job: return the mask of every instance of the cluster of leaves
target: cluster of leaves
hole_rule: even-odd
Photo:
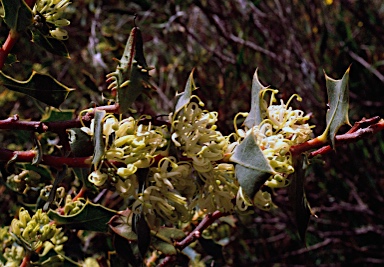
[[[163,121],[146,115],[126,117],[127,111],[133,114],[132,104],[142,93],[150,93],[149,69],[144,57],[141,33],[139,27],[134,27],[130,34],[125,50],[116,70],[107,76],[113,98],[107,101],[113,105],[87,109],[81,112],[78,120],[62,121],[61,128],[53,116],[61,117],[60,112],[51,110],[50,117],[39,125],[43,132],[51,131],[58,133],[59,138],[56,142],[45,132],[35,139],[37,149],[32,152],[31,164],[20,165],[22,154],[4,150],[2,172],[5,184],[12,190],[26,195],[24,199],[35,198],[36,203],[28,202],[37,213],[47,212],[52,225],[78,231],[110,233],[113,242],[107,258],[105,254],[97,258],[100,264],[108,259],[113,266],[130,264],[137,267],[146,259],[148,264],[177,255],[181,251],[197,264],[199,259],[190,245],[213,220],[236,211],[252,210],[249,205],[269,209],[274,206],[271,200],[272,184],[281,184],[281,188],[290,185],[290,196],[301,238],[305,240],[305,233],[311,212],[304,191],[304,170],[308,162],[308,150],[330,143],[333,149],[336,145],[336,135],[341,125],[348,123],[348,70],[341,80],[334,80],[326,76],[329,104],[326,121],[327,126],[323,134],[310,140],[310,130],[306,123],[309,118],[289,108],[288,104],[274,105],[275,100],[272,92],[270,103],[266,102],[265,95],[270,89],[262,85],[255,74],[252,86],[251,108],[244,123],[244,131],[239,130],[225,138],[216,128],[217,114],[200,109],[202,102],[192,94],[196,87],[191,74],[184,91],[178,97],[174,110],[169,116],[169,121]],[[53,107],[59,107],[70,89],[47,75],[33,74],[27,82],[21,82],[4,75],[2,85],[9,89],[25,93]],[[22,210],[19,214],[18,227],[11,227],[10,231],[17,237],[4,235],[3,239],[9,247],[9,238],[27,248],[24,258],[19,255],[12,259],[16,262],[23,260],[30,261],[31,257],[45,248],[42,241],[26,240],[29,217]],[[124,202],[119,210],[108,209],[106,205],[95,204],[81,197],[87,193],[101,198],[108,192],[117,192]],[[55,255],[42,253],[37,261],[41,264],[51,264],[61,261],[76,265],[70,254],[66,255],[56,248]],[[34,236],[42,236],[55,246],[62,246],[62,242],[56,242],[57,237],[38,232]],[[201,227],[191,231],[193,224],[204,216],[208,218]],[[60,170],[52,182],[54,175],[45,166],[55,166]],[[65,155],[57,158],[66,160],[50,164],[50,156]],[[284,137],[276,148],[272,137],[279,135]],[[70,185],[63,189],[63,179],[71,180]],[[202,231],[190,238],[184,232],[193,232]],[[91,259],[83,259],[84,264],[97,264]],[[17,125],[19,121],[15,117],[9,124]],[[66,140],[66,130],[71,134],[70,141]],[[71,191],[79,191],[78,195],[72,198]],[[54,230],[57,235],[62,239],[62,232]],[[149,250],[153,251],[152,258],[148,260]],[[52,92],[47,98],[46,87]],[[7,25],[15,30],[15,23]],[[213,238],[214,234],[205,234],[209,238]],[[269,126],[271,131],[261,131]],[[38,196],[30,196],[38,190]]]

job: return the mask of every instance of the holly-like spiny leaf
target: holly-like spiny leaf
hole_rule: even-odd
[[[305,172],[307,165],[306,160],[307,160],[305,155],[301,155],[294,158],[294,164],[295,172],[290,176],[291,182],[288,189],[289,199],[293,212],[297,230],[302,241],[306,244],[305,236],[309,221],[310,215],[314,215],[306,198],[304,187],[305,179]]]
[[[73,215],[61,215],[51,210],[48,212],[48,216],[55,221],[58,226],[65,226],[71,229],[84,230],[94,231],[101,232],[108,232],[108,223],[113,216],[117,214],[117,211],[112,210],[98,204],[94,204],[88,201],[87,201],[80,211]]]
[[[66,98],[70,91],[74,90],[64,85],[49,75],[43,74],[38,73],[34,71],[27,81],[20,81],[6,75],[0,71],[0,84],[8,89],[22,93],[30,96],[48,105],[58,108],[61,104]]]
[[[185,106],[189,103],[192,95],[192,92],[197,89],[193,78],[193,74],[194,70],[192,70],[192,72],[190,74],[183,93],[178,94],[178,98],[176,104],[174,112],[174,114],[176,114]]]
[[[265,183],[268,178],[274,171],[267,160],[264,156],[261,150],[255,141],[255,137],[250,133],[235,149],[233,154],[230,159],[230,161],[237,163],[235,167],[236,178],[237,178],[244,192],[252,199],[259,189]]]
[[[22,0],[1,0],[4,11],[4,20],[8,27],[16,31],[17,32],[21,32],[25,30],[33,23],[32,16],[32,11],[30,7]]]
[[[126,113],[137,98],[141,94],[149,91],[149,89],[153,88],[149,81],[150,76],[148,72],[150,69],[146,63],[143,51],[143,43],[141,31],[138,27],[134,27],[131,31],[130,35],[127,41],[123,55],[118,64],[116,71],[107,75],[108,81],[113,81],[108,88],[111,89],[117,90],[117,101],[120,106],[120,113]]]
[[[46,111],[42,116],[41,122],[46,122],[65,121],[70,120],[74,117],[75,111],[74,109],[70,109],[60,110],[52,108],[50,108],[46,110]]]
[[[339,129],[342,125],[346,124],[351,125],[348,118],[349,100],[349,89],[348,85],[349,79],[349,73],[350,69],[349,67],[343,76],[341,80],[336,80],[331,78],[325,74],[327,91],[329,103],[329,108],[326,115],[326,120],[327,126],[323,134],[319,138],[323,140],[330,139],[332,147],[335,148],[335,137]]]
[[[247,117],[244,122],[244,125],[249,129],[260,124],[262,121],[262,116],[261,103],[262,99],[260,98],[260,94],[261,90],[265,89],[266,87],[261,84],[258,78],[257,72],[257,68],[254,74],[252,82],[251,99],[251,109]]]

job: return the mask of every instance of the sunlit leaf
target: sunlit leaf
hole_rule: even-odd
[[[247,117],[244,122],[244,125],[249,129],[260,124],[262,120],[262,116],[261,103],[262,99],[260,99],[260,92],[261,90],[266,88],[260,82],[258,78],[257,71],[258,70],[256,70],[253,76],[252,84],[251,109]]]
[[[313,213],[308,202],[306,198],[304,187],[305,179],[305,170],[307,166],[305,155],[302,155],[294,160],[294,164],[295,172],[290,176],[291,182],[288,189],[289,198],[292,208],[294,214],[294,218],[300,238],[305,244],[305,236],[309,221],[310,217]]]
[[[87,201],[80,211],[75,214],[71,215],[61,215],[51,210],[48,212],[48,216],[55,221],[58,226],[65,226],[71,229],[84,230],[94,231],[101,232],[108,232],[108,224],[107,224],[110,220],[117,212],[98,204],[94,204],[88,201]]]
[[[3,8],[4,8],[4,20],[8,27],[17,31],[18,32],[24,31],[25,30],[33,23],[32,18],[32,11],[28,5],[22,0],[1,0]]]
[[[174,114],[176,114],[185,106],[190,102],[190,99],[192,95],[192,93],[196,88],[196,86],[193,77],[193,72],[194,72],[193,70],[190,74],[183,93],[178,94],[178,98],[176,104]]]
[[[325,73],[327,91],[329,103],[329,110],[327,111],[326,118],[327,126],[325,131],[320,138],[326,138],[330,139],[332,147],[335,147],[335,137],[339,129],[342,125],[346,124],[350,125],[348,116],[349,102],[349,88],[348,84],[349,80],[349,73],[350,69],[349,67],[343,76],[341,80],[335,80],[329,77]]]
[[[103,137],[103,120],[106,113],[106,111],[102,110],[97,110],[95,111],[94,122],[94,130],[93,137],[94,149],[94,153],[93,157],[92,164],[97,165],[101,160],[104,154],[105,145]]]
[[[29,79],[25,81],[20,81],[6,75],[0,71],[0,84],[8,89],[26,94],[48,105],[58,108],[61,104],[66,98],[70,91],[74,90],[64,85],[49,75],[33,72]]]
[[[235,167],[236,176],[244,192],[252,199],[256,193],[265,182],[272,172],[273,174],[274,171],[267,161],[258,145],[256,143],[252,134],[250,134],[236,147],[233,154],[230,159],[233,162],[237,163]]]

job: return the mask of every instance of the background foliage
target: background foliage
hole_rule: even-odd
[[[324,128],[326,93],[323,69],[332,77],[340,78],[348,65],[352,64],[350,75],[350,123],[365,117],[383,116],[384,54],[384,4],[379,0],[304,1],[296,0],[256,1],[239,0],[233,1],[152,1],[138,0],[129,2],[121,0],[105,1],[74,1],[68,16],[72,24],[67,28],[70,38],[66,42],[71,60],[55,56],[33,46],[28,37],[22,38],[12,51],[22,63],[15,63],[4,68],[4,72],[24,81],[29,76],[32,69],[47,72],[68,86],[77,88],[60,108],[81,110],[101,101],[100,92],[106,91],[105,76],[116,64],[112,58],[119,58],[133,24],[133,14],[138,14],[137,23],[143,33],[145,54],[148,64],[155,67],[152,81],[158,92],[151,98],[143,97],[136,104],[136,109],[147,114],[169,113],[172,109],[174,92],[183,90],[190,71],[196,67],[195,80],[200,88],[197,93],[210,109],[219,110],[219,128],[224,134],[232,128],[232,118],[236,112],[249,110],[251,78],[255,68],[259,68],[259,77],[262,82],[280,90],[280,97],[286,100],[293,93],[299,93],[304,99],[299,108],[313,114],[312,124],[316,124],[315,133],[319,135]],[[217,265],[253,266],[259,264],[343,265],[348,264],[371,265],[384,263],[384,219],[383,212],[384,170],[381,163],[384,158],[383,132],[370,139],[341,147],[311,165],[308,172],[306,189],[308,199],[319,218],[312,218],[307,235],[309,248],[305,250],[293,230],[291,216],[287,203],[287,194],[282,190],[274,200],[280,209],[269,213],[258,210],[252,215],[239,217],[224,251],[206,250],[207,265],[214,258]],[[24,119],[40,120],[42,113],[37,110],[32,99],[1,88],[0,95],[0,120],[17,113]],[[4,147],[11,143],[14,149],[22,150],[34,146],[25,142],[28,138],[17,132],[0,131],[0,141]],[[13,210],[13,195],[0,194],[1,224],[9,224]],[[103,237],[96,235],[91,239],[88,253],[104,249],[96,241]],[[7,37],[8,31],[3,22],[0,31],[2,41]],[[111,208],[119,203],[111,198],[109,203],[102,203]]]

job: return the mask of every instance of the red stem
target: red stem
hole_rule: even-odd
[[[346,133],[335,136],[336,143],[335,141],[336,146],[349,143],[356,142],[361,139],[374,135],[380,131],[384,130],[384,120],[377,116],[369,119],[363,119],[355,123],[353,127]],[[298,155],[302,153],[310,150],[319,148],[318,150],[314,151],[310,154],[310,158],[317,155],[327,153],[333,150],[329,144],[328,146],[328,141],[324,142],[316,138],[313,139],[298,145],[293,146],[289,149],[293,156]]]
[[[87,191],[87,189],[84,185],[79,192],[72,200],[73,201],[79,200],[78,199],[83,197],[84,196],[86,191]]]
[[[42,158],[41,164],[60,168],[64,165],[67,165],[69,167],[73,167],[86,168],[91,166],[92,157],[87,157],[73,158],[53,156],[47,155],[43,155],[43,160]],[[0,148],[0,161],[8,161],[12,159],[16,162],[32,162],[32,161],[36,155],[36,151],[32,150],[28,151],[14,151]]]
[[[12,48],[13,48],[19,37],[19,34],[15,31],[11,29],[5,42],[1,48],[0,49],[0,69],[2,69],[4,65],[8,55],[10,52]]]

